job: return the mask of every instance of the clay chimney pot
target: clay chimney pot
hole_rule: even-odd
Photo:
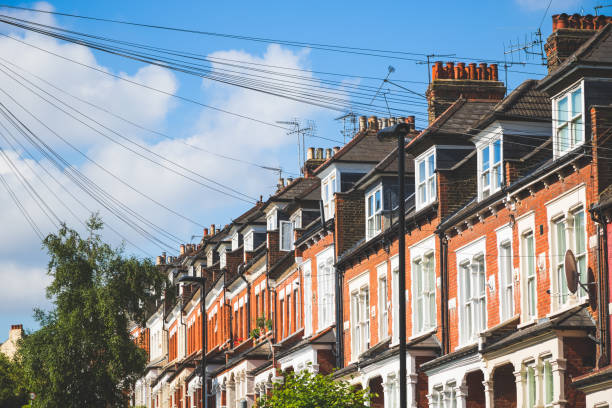
[[[307,160],[311,160],[314,159],[315,152],[313,147],[309,147],[307,150]]]
[[[186,249],[184,244],[181,244],[180,247],[180,255],[184,255],[185,253],[185,249]]]
[[[317,148],[316,151],[316,159],[323,159],[323,148]]]
[[[359,131],[364,131],[367,127],[367,120],[366,116],[359,116]]]
[[[374,131],[378,130],[378,118],[375,116],[370,116],[368,119],[368,128],[374,130]]]

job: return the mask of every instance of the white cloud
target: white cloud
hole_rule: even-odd
[[[164,157],[222,184],[233,187],[254,198],[272,192],[278,174],[205,153],[186,146],[184,141],[219,153],[273,166],[296,167],[295,136],[287,136],[284,130],[262,125],[213,110],[202,109],[185,129],[173,129],[175,134],[191,134],[186,139],[168,140],[147,134],[95,109],[53,91],[60,98]],[[118,175],[128,183],[169,207],[203,224],[224,224],[247,208],[248,204],[212,191],[141,159],[89,130],[34,96],[0,73],[0,86],[52,128],[77,145],[105,168]],[[157,129],[164,127],[176,103],[173,99],[84,68],[6,38],[0,38],[0,57],[10,60],[69,92],[145,126]],[[39,241],[5,192],[0,195],[0,223],[3,227],[0,236],[0,277],[12,283],[0,289],[0,318],[11,313],[31,314],[24,311],[44,300],[44,288],[48,282],[44,268],[46,258]],[[201,228],[170,214],[122,184],[91,163],[86,162],[1,94],[0,99],[48,143],[65,155],[82,172],[139,214],[189,242],[191,234],[201,234]],[[204,80],[200,99],[213,106],[271,123],[292,118],[329,120],[334,115],[313,106]],[[0,143],[34,188],[52,207],[59,217],[79,228],[70,213],[47,191],[46,184],[81,218],[89,215],[31,161],[25,161],[0,138]],[[297,53],[272,44],[261,57],[237,50],[215,52],[212,56],[269,65],[300,69],[308,66],[308,52]],[[91,209],[101,209],[104,220],[131,241],[155,254],[162,252],[108,213],[81,191],[61,172],[42,161],[54,177]],[[116,72],[98,63],[89,49],[18,31],[19,38],[53,52],[109,72]],[[132,74],[116,73],[123,77],[171,92],[178,90],[179,82],[173,74],[157,67],[145,66]],[[54,230],[51,222],[44,219],[40,210],[4,162],[0,159],[0,172],[15,190],[24,206],[46,233]],[[300,72],[314,83],[300,78],[295,85],[316,84],[316,79]],[[107,229],[106,239],[120,241]],[[45,23],[57,24],[50,16],[44,16]],[[27,164],[36,169],[43,181],[33,174]],[[216,69],[224,69],[223,65],[215,64]],[[180,124],[190,122],[181,117]],[[340,89],[337,97],[344,98]]]

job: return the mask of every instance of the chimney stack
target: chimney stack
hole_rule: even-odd
[[[546,53],[548,70],[549,73],[553,71],[599,30],[603,29],[608,23],[612,23],[612,17],[602,15],[598,16],[574,14],[570,16],[564,13],[558,14],[552,16],[552,33],[548,38],[544,47]]]
[[[325,160],[330,159],[332,155],[331,152],[332,152],[331,148],[326,148],[325,151]]]
[[[210,229],[210,233],[211,235],[215,235],[216,233],[215,224],[211,224]]]
[[[326,160],[323,156],[323,148],[319,148],[309,147],[307,150],[307,159],[304,164],[303,170],[304,177],[309,177],[313,176],[313,173],[316,168],[322,164]]]
[[[427,90],[428,110],[429,122],[431,123],[447,109],[461,96],[470,99],[482,99],[498,101],[504,98],[506,88],[504,84],[498,80],[498,64],[471,63],[466,67],[465,62],[447,62],[445,67],[441,61],[436,61],[432,67],[432,80]]]

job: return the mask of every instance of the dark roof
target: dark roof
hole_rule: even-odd
[[[396,143],[395,140],[385,139],[378,139],[376,130],[369,129],[358,133],[336,153],[322,164],[314,171],[316,175],[326,168],[332,163],[337,162],[350,162],[377,163],[381,160],[392,150]]]
[[[365,175],[358,180],[353,187],[353,189],[357,189],[366,184],[377,174],[384,173],[388,173],[397,174],[398,166],[398,150],[396,146],[392,151],[387,154],[378,164]],[[414,174],[414,157],[406,152],[404,164],[406,174]]]
[[[591,330],[595,328],[595,324],[592,318],[583,306],[579,305],[555,316],[550,318],[542,318],[535,324],[520,330],[514,330],[511,334],[503,336],[500,339],[494,335],[493,341],[485,341],[482,345],[481,353],[486,353],[492,351],[501,349],[507,346],[515,344],[520,341],[538,334],[557,329],[582,329]]]
[[[499,102],[495,100],[484,100],[468,99],[461,97],[435,120],[419,135],[419,139],[429,134],[434,133],[461,134],[466,134],[481,117],[491,111]]]
[[[254,220],[263,216],[263,212],[260,210],[263,206],[263,202],[257,202],[256,204],[245,212],[235,219],[232,220],[232,224],[237,225],[242,225]]]
[[[541,89],[549,85],[572,69],[575,65],[584,64],[592,66],[608,66],[612,65],[612,24],[607,24],[605,27],[596,33],[579,47],[575,52],[553,71],[548,75],[539,81],[538,86]]]
[[[522,120],[551,121],[551,103],[548,95],[536,89],[537,80],[527,80],[514,89],[510,94],[501,101],[489,112],[482,117],[474,127],[476,129],[483,129],[496,119],[517,119]]]
[[[319,187],[321,182],[319,178],[315,177],[301,177],[294,180],[278,191],[271,196],[266,203],[265,206],[276,201],[290,201],[304,198]]]
[[[587,373],[578,377],[575,377],[572,382],[573,386],[579,389],[593,385],[600,385],[607,381],[612,381],[612,365],[602,369]]]

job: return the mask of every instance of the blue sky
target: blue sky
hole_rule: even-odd
[[[146,1],[108,1],[100,2],[55,1],[48,3],[8,2],[18,6],[51,8],[61,12],[223,33],[277,39],[419,53],[456,54],[447,60],[478,62],[482,59],[503,59],[504,44],[523,39],[538,28],[543,18],[542,31],[545,39],[551,31],[551,14],[562,12],[593,13],[598,1],[554,0],[544,19],[547,0],[465,1],[416,2],[412,1],[320,1],[298,2],[276,1],[260,2]],[[107,123],[189,168],[253,196],[267,198],[273,191],[279,174],[186,149],[182,141],[242,159],[283,168],[289,174],[298,172],[295,139],[284,132],[191,105],[93,73],[4,38],[0,40],[0,55],[73,93],[155,130],[170,134],[180,140],[170,142],[104,117]],[[424,94],[427,81],[427,67],[410,61],[355,55],[135,27],[68,18],[37,15],[43,21],[74,30],[185,51],[268,64],[344,74],[333,79],[377,87],[381,81],[354,78],[358,76],[384,77],[390,64],[396,69],[390,78],[415,91]],[[279,120],[315,120],[319,136],[341,140],[340,123],[334,120],[340,113],[247,91],[185,75],[154,68],[106,54],[84,50],[3,27],[0,31],[117,74],[225,109],[273,122]],[[246,203],[198,187],[156,167],[143,164],[129,154],[72,123],[4,78],[0,78],[0,86],[12,90],[55,130],[73,141],[96,161],[166,205],[203,225],[228,223],[249,207]],[[38,240],[2,190],[0,203],[5,210],[0,221],[5,226],[0,233],[0,279],[7,283],[0,290],[0,341],[6,338],[10,324],[21,323],[32,330],[37,327],[31,316],[33,306],[49,307],[44,295],[46,257]],[[94,180],[123,198],[127,205],[189,242],[193,235],[201,235],[202,226],[180,220],[140,196],[127,191],[77,154],[58,142],[57,147],[67,159]],[[162,251],[102,211],[103,218],[146,252],[155,256]],[[526,79],[542,77],[546,70],[541,65],[514,66],[510,69],[534,74],[509,73],[509,89]],[[30,201],[26,206],[46,233],[54,229]],[[15,187],[18,196],[29,202],[14,176],[0,162],[0,170]],[[0,146],[13,155],[18,165],[38,165],[27,161],[0,140]],[[330,147],[336,143],[310,138],[306,146]],[[425,106],[417,106],[417,127],[425,126]],[[59,216],[78,229],[76,221],[58,207]],[[105,238],[117,245],[121,240],[108,230]],[[35,123],[31,124],[46,137],[53,138]],[[146,256],[128,245],[126,252]],[[96,118],[104,116],[98,110],[89,112]],[[331,77],[313,74],[313,79],[327,79]],[[32,18],[36,15],[20,13],[19,17]],[[88,203],[91,209],[99,209],[93,201]],[[85,218],[85,210],[77,214]]]

